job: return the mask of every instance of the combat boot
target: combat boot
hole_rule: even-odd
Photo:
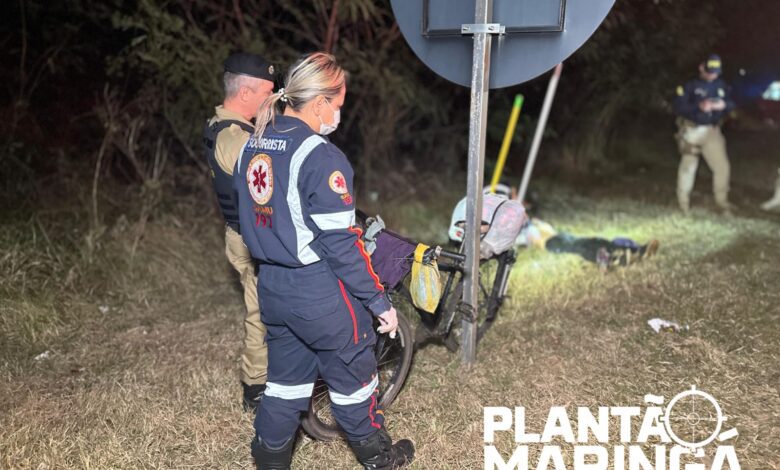
[[[283,446],[277,449],[271,448],[265,445],[259,438],[255,438],[251,444],[251,453],[254,459],[257,470],[290,470],[291,463],[294,444],[294,438],[290,438]]]
[[[403,439],[393,444],[390,436],[384,428],[380,428],[379,430],[364,440],[358,441],[349,441],[349,444],[363,468],[367,470],[392,470],[399,469],[408,465],[412,462],[414,455],[414,448],[413,443],[409,440]]]
[[[681,197],[678,201],[679,206],[681,211],[682,211],[683,215],[687,215],[686,216],[690,214],[690,201],[687,199],[682,199]]]
[[[734,216],[734,212],[737,207],[728,202],[722,202],[722,201],[717,203],[720,214],[726,217],[730,217]]]

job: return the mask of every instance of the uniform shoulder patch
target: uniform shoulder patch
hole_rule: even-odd
[[[346,180],[344,176],[340,171],[336,170],[337,171],[332,172],[329,178],[328,182],[331,189],[338,194],[346,194],[348,191]]]
[[[247,183],[250,194],[257,205],[264,205],[269,202],[273,193],[273,181],[272,158],[268,155],[263,153],[254,155],[247,168]]]
[[[676,94],[679,96],[683,96],[684,94],[684,89],[682,86],[678,86],[676,90]]]

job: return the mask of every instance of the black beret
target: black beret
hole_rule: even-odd
[[[241,52],[237,52],[230,55],[224,63],[224,71],[236,74],[246,75],[261,79],[272,81],[274,80],[274,66],[268,62],[259,55]]]

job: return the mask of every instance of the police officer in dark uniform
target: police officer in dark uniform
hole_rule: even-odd
[[[374,321],[380,322],[379,332],[394,336],[398,320],[373,269],[355,223],[352,167],[343,153],[324,136],[337,129],[346,92],[345,75],[331,54],[315,53],[301,59],[288,73],[285,86],[263,103],[255,121],[257,129],[244,148],[234,174],[243,237],[253,257],[260,261],[258,284],[269,352],[269,366],[266,392],[255,421],[256,436],[251,449],[258,469],[289,469],[301,412],[306,410],[318,375],[328,384],[332,410],[359,462],[367,469],[396,469],[410,463],[415,449],[408,439],[393,443],[384,426],[384,418],[377,399],[378,376],[373,348],[375,344]],[[286,106],[283,115],[277,115],[275,111],[277,104]]]
[[[726,149],[726,142],[721,130],[721,122],[735,106],[729,87],[720,77],[722,70],[721,58],[713,53],[699,66],[700,77],[678,87],[673,105],[677,118],[678,132],[676,136],[682,157],[678,171],[677,188],[678,202],[682,211],[686,213],[690,210],[690,194],[693,188],[700,157],[704,158],[713,173],[713,190],[716,203],[726,214],[730,213],[732,207],[728,198],[730,173],[730,167]]]
[[[254,131],[254,126],[250,121],[255,115],[261,103],[273,93],[274,70],[272,65],[256,54],[234,53],[224,63],[224,75],[225,97],[222,105],[215,107],[215,114],[207,123],[204,130],[204,150],[211,172],[214,189],[225,224],[226,255],[234,268],[239,274],[243,289],[246,309],[244,350],[242,354],[241,381],[243,389],[243,405],[246,410],[255,410],[264,393],[267,371],[267,349],[265,343],[265,328],[260,319],[255,263],[240,236],[237,201],[232,181],[233,170],[242,148]]]

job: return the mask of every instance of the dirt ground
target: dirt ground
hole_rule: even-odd
[[[739,436],[724,443],[735,447],[742,469],[779,469],[780,460],[780,217],[754,208],[769,196],[780,160],[778,132],[743,132],[729,135],[735,201],[741,206],[735,217],[721,217],[713,211],[706,168],[700,169],[692,216],[684,217],[674,209],[675,154],[669,141],[651,145],[620,174],[561,182],[549,177],[537,184],[544,201],[542,217],[554,226],[579,235],[660,240],[659,255],[640,264],[604,275],[574,256],[522,250],[511,278],[510,299],[478,349],[478,365],[466,370],[443,346],[433,344],[417,351],[410,376],[396,403],[386,413],[392,435],[414,439],[417,449],[416,469],[483,468],[483,406],[526,407],[528,432],[541,432],[550,407],[643,406],[646,393],[670,398],[694,386],[715,396],[728,419],[724,429],[737,428]],[[2,224],[0,243],[0,469],[251,468],[252,415],[241,411],[238,377],[242,306],[238,283],[222,253],[218,223],[187,200],[170,198],[163,213],[147,224],[136,250],[131,248],[136,237],[133,222],[119,218],[101,233],[89,232],[69,213],[39,214]],[[422,204],[406,211],[386,207],[389,221],[407,233],[429,240],[444,233],[450,210]],[[340,469],[358,468],[343,442],[322,443],[300,436],[293,468]],[[646,324],[654,316],[688,325],[688,331],[655,333]],[[573,458],[572,444],[560,443],[566,463]],[[511,437],[501,436],[499,449],[511,453]],[[539,455],[539,446],[531,449],[532,461]]]

